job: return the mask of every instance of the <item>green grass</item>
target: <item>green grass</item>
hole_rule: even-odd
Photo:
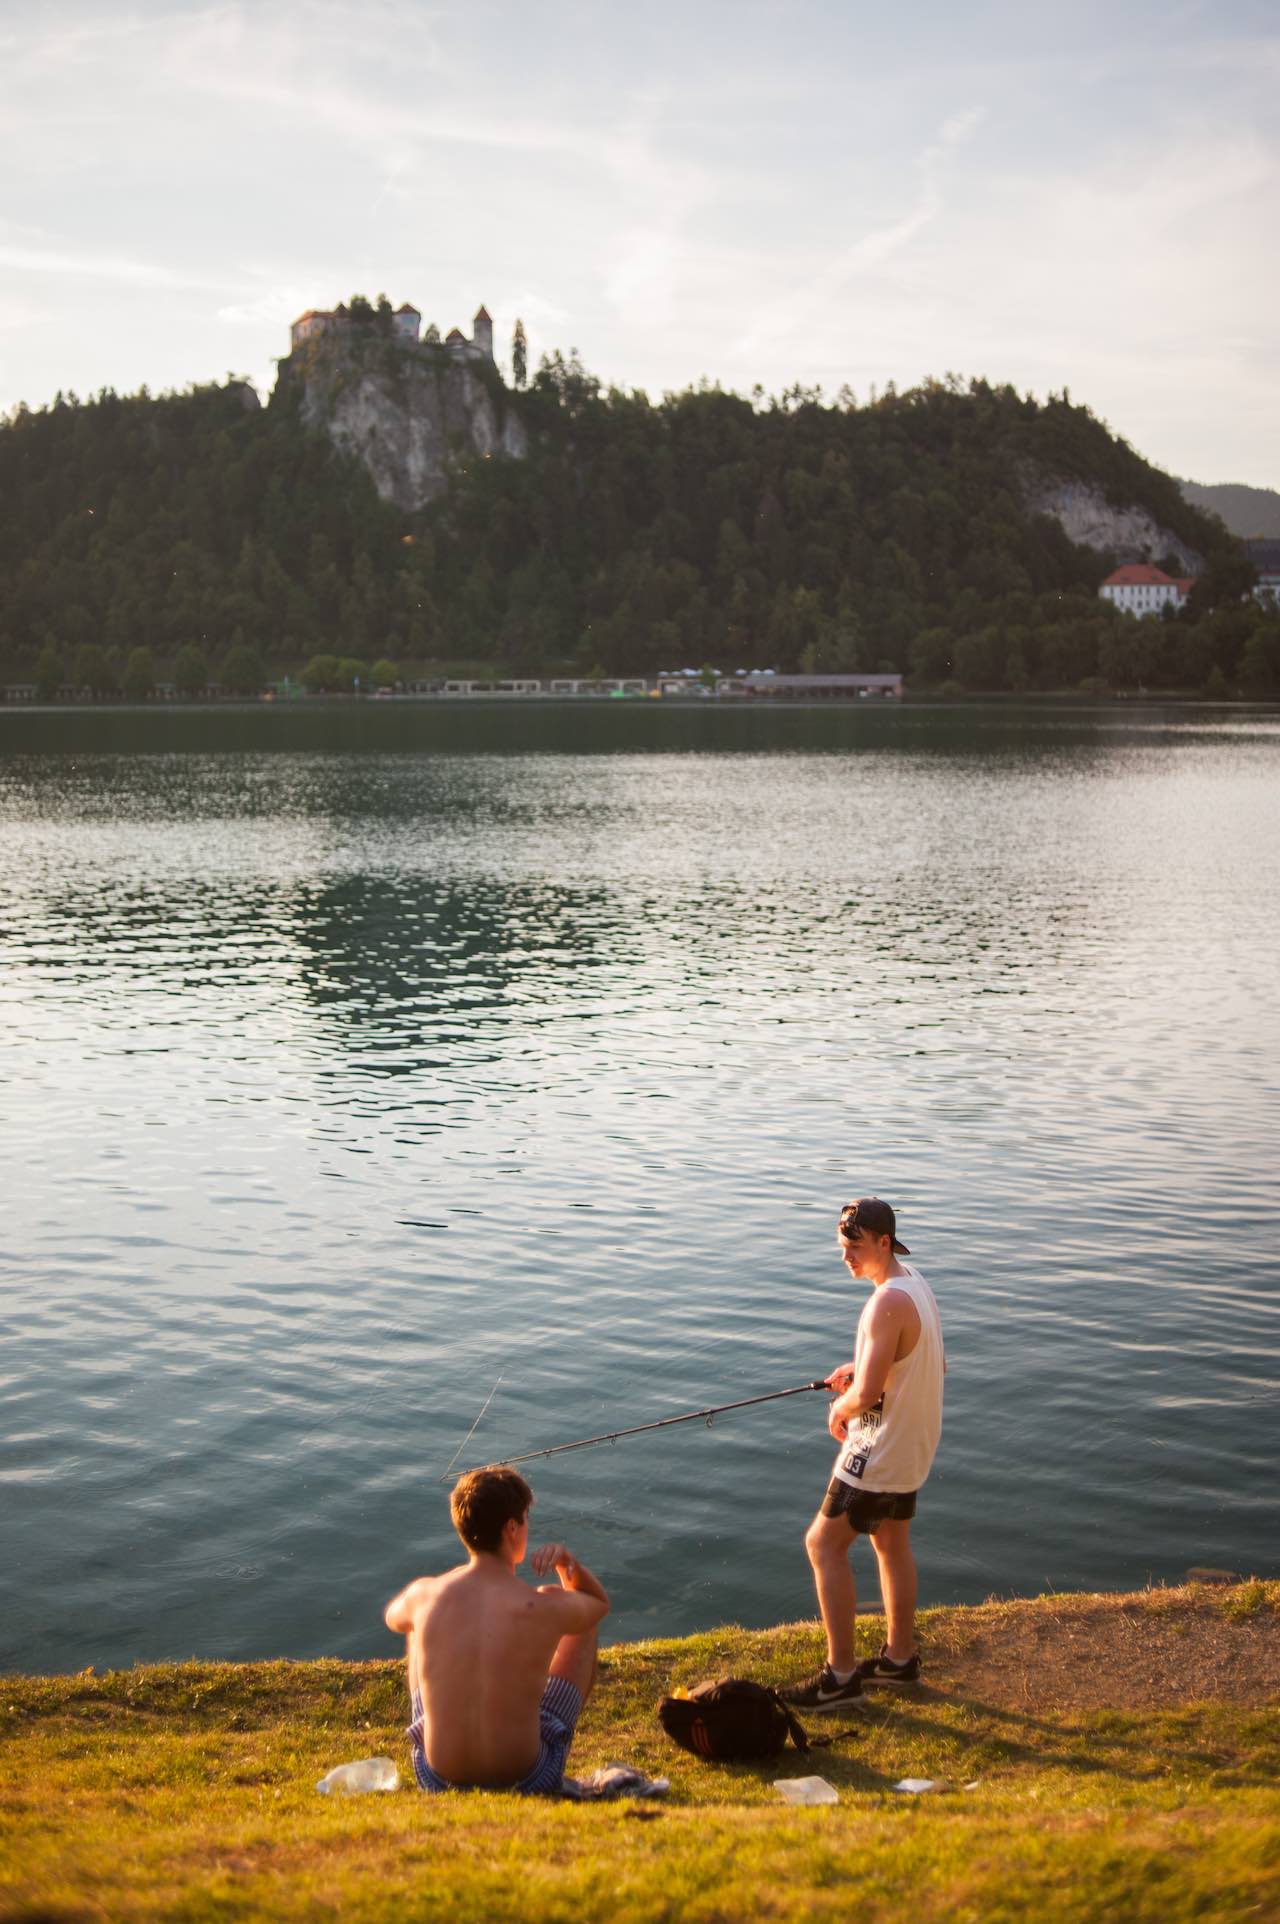
[[[312,1918],[424,1920],[618,1920],[859,1919],[859,1924],[994,1924],[1027,1919],[1144,1924],[1226,1924],[1280,1916],[1280,1717],[1267,1704],[1162,1703],[1093,1710],[1032,1710],[965,1689],[965,1649],[1031,1635],[1042,1654],[1064,1599],[932,1612],[921,1623],[933,1686],[876,1699],[852,1737],[804,1759],[789,1751],[771,1767],[706,1766],[670,1745],[653,1717],[657,1696],[676,1684],[734,1672],[776,1682],[812,1666],[820,1647],[812,1625],[715,1634],[608,1649],[572,1755],[572,1769],[623,1760],[671,1777],[671,1796],[659,1805],[571,1806],[490,1793],[320,1799],[314,1781],[336,1761],[386,1751],[405,1764],[402,1666],[390,1662],[155,1666],[105,1676],[0,1679],[0,1917],[208,1920]],[[1214,1619],[1269,1636],[1280,1586],[1254,1583],[1213,1598]],[[1153,1638],[1202,1624],[1191,1591],[1123,1600]],[[772,1779],[815,1772],[838,1786],[838,1808],[785,1810]],[[947,1780],[945,1794],[912,1799],[891,1788],[904,1775]],[[1116,1600],[1096,1599],[1101,1631]],[[880,1626],[868,1618],[861,1639],[872,1648]]]
[[[1256,1615],[1261,1611],[1280,1607],[1280,1585],[1256,1578],[1226,1588],[1221,1595],[1220,1606],[1222,1612],[1229,1620],[1240,1621]]]

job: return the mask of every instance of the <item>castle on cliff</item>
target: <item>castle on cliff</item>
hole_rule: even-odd
[[[433,326],[420,342],[422,314],[405,302],[391,316],[391,337],[409,346],[424,345],[440,347],[453,358],[462,361],[493,361],[492,319],[483,304],[473,317],[473,334],[469,339],[455,326],[442,341]],[[353,314],[345,303],[332,310],[308,310],[291,324],[291,352],[308,340],[324,334],[337,334],[368,324],[365,316]]]

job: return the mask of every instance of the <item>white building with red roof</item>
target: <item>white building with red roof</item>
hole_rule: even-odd
[[[1181,607],[1194,583],[1194,578],[1174,578],[1149,563],[1123,565],[1108,576],[1100,586],[1099,594],[1122,611],[1142,616],[1159,614],[1165,606]]]

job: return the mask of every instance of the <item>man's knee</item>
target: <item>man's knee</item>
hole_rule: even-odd
[[[810,1524],[804,1539],[806,1551],[812,1564],[816,1565],[838,1561],[847,1556],[856,1535],[844,1517],[831,1518],[819,1513]]]
[[[597,1628],[593,1626],[590,1630],[561,1638],[549,1668],[549,1676],[561,1678],[575,1685],[584,1699],[590,1692],[596,1675],[598,1635]]]

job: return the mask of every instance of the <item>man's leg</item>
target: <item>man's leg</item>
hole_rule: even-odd
[[[514,1787],[525,1794],[561,1795],[566,1760],[585,1699],[593,1686],[596,1670],[597,1632],[595,1627],[586,1632],[563,1637],[556,1647],[540,1703],[541,1753],[532,1771]]]
[[[880,1583],[886,1618],[886,1653],[893,1662],[904,1663],[915,1653],[914,1624],[918,1585],[916,1565],[910,1542],[910,1520],[885,1520],[880,1523],[870,1539],[877,1558]]]
[[[590,1630],[561,1638],[549,1668],[549,1677],[564,1679],[573,1684],[585,1701],[593,1686],[596,1677],[598,1633],[594,1625]]]
[[[805,1545],[814,1574],[819,1607],[827,1637],[828,1661],[832,1669],[842,1673],[854,1670],[857,1662],[855,1650],[856,1589],[849,1553],[857,1536],[845,1515],[830,1518],[819,1512],[806,1532]]]

